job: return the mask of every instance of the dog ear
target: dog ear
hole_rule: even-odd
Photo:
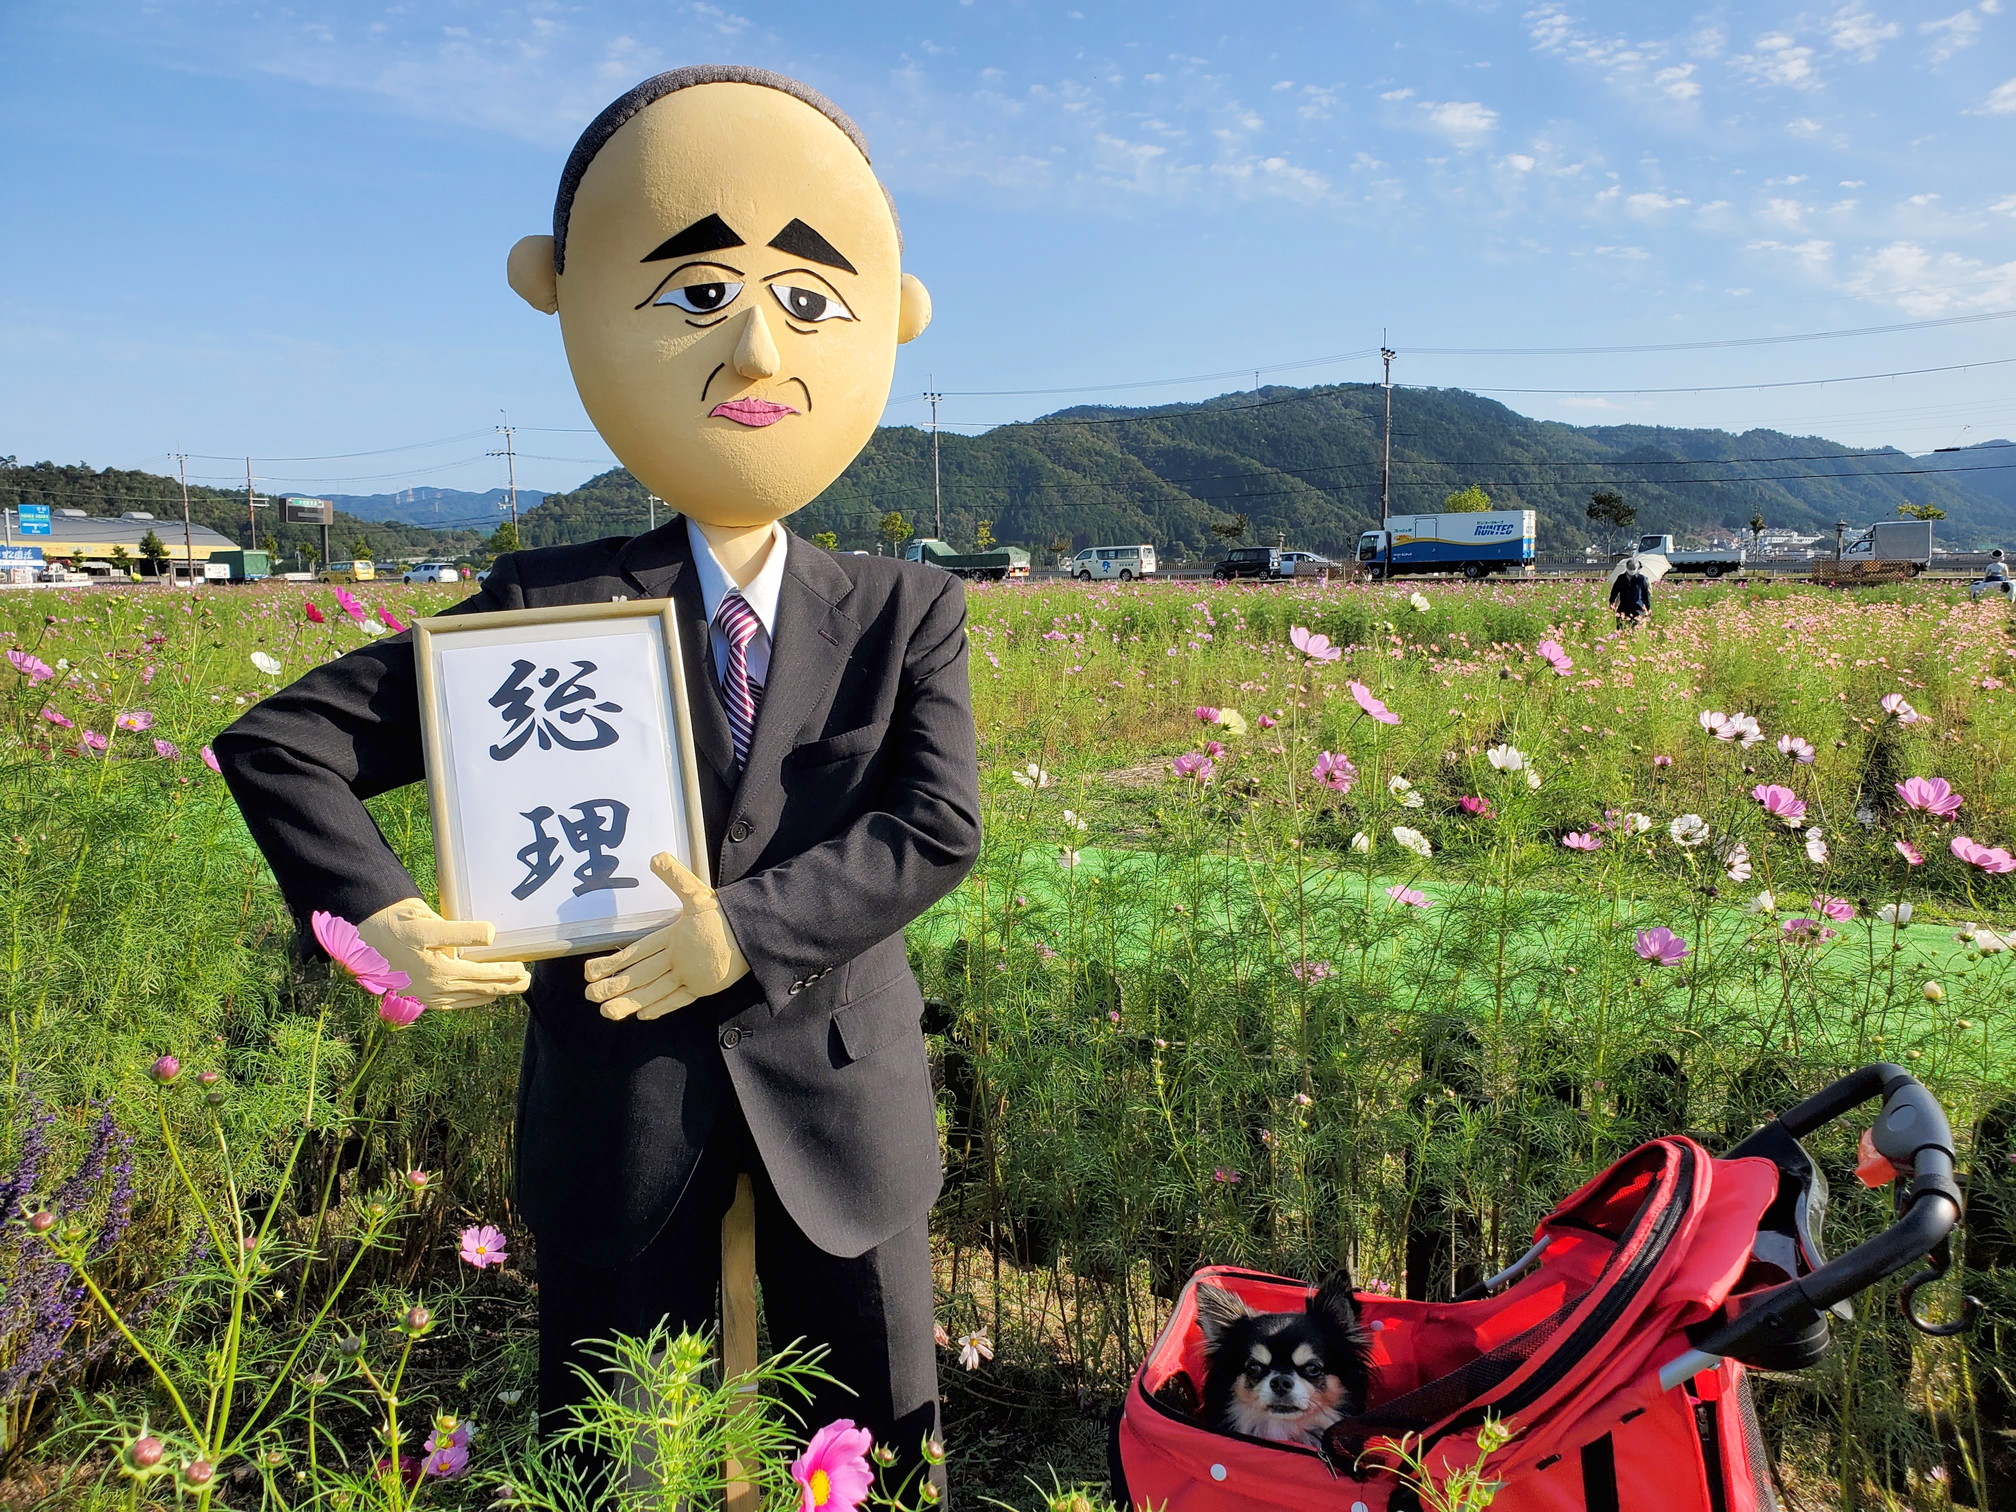
[[[1306,1312],[1315,1316],[1327,1316],[1348,1333],[1356,1335],[1360,1328],[1360,1311],[1348,1270],[1340,1268],[1328,1278],[1306,1304]]]
[[[1226,1332],[1235,1325],[1256,1315],[1243,1301],[1228,1290],[1209,1283],[1199,1283],[1194,1293],[1198,1323],[1208,1349],[1215,1349]]]

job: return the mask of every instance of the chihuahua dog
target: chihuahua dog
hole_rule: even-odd
[[[1207,1283],[1196,1287],[1197,1314],[1205,1345],[1204,1420],[1217,1428],[1253,1437],[1320,1448],[1326,1428],[1364,1410],[1370,1385],[1370,1345],[1347,1272],[1333,1274],[1299,1312],[1257,1313],[1231,1292]]]

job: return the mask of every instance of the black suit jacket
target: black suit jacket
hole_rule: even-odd
[[[727,990],[652,1022],[608,1021],[583,997],[582,957],[535,963],[517,1117],[518,1205],[542,1243],[605,1266],[634,1256],[658,1233],[685,1186],[724,1099],[739,1101],[767,1173],[794,1220],[822,1250],[857,1255],[921,1219],[941,1187],[935,1117],[920,1028],[922,997],[907,964],[902,929],[961,880],[977,857],[980,827],[962,585],[939,569],[882,558],[834,555],[790,536],[769,677],[746,768],[738,774],[683,517],[642,536],[508,554],[454,614],[668,596],[678,607],[708,843],[721,904],[752,971]],[[223,773],[298,920],[319,908],[356,921],[419,891],[370,820],[361,800],[424,778],[413,651],[405,635],[359,647],[255,706],[213,743]]]

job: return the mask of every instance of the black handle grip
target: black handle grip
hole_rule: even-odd
[[[1885,1100],[1872,1134],[1876,1150],[1912,1177],[1897,1218],[1889,1228],[1807,1275],[1754,1296],[1737,1316],[1694,1341],[1701,1351],[1742,1359],[1769,1358],[1811,1333],[1821,1312],[1934,1251],[1957,1226],[1962,1211],[1950,1125],[1938,1103],[1917,1079],[1895,1064],[1877,1063],[1850,1074],[1781,1115],[1776,1122],[1795,1138],[1819,1128],[1879,1095]]]

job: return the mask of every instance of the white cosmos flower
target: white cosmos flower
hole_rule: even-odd
[[[1750,914],[1775,913],[1777,905],[1773,893],[1767,889],[1759,893],[1751,900],[1743,905],[1745,912]]]
[[[1011,775],[1016,784],[1025,788],[1048,788],[1054,785],[1052,775],[1035,763],[1030,763],[1025,767],[1014,770]]]
[[[1235,737],[1243,736],[1247,733],[1248,727],[1245,717],[1236,708],[1224,708],[1219,711],[1215,724],[1225,729],[1228,735]]]
[[[1625,835],[1646,833],[1652,827],[1652,820],[1647,815],[1633,811],[1622,814],[1615,823],[1615,831]]]
[[[1417,830],[1406,826],[1396,826],[1391,831],[1393,839],[1404,848],[1424,858],[1432,857],[1433,849],[1432,844],[1424,834]]]
[[[977,1330],[957,1338],[960,1364],[969,1371],[977,1369],[983,1361],[991,1361],[994,1357],[994,1348],[984,1333]]]
[[[1688,813],[1675,818],[1669,825],[1669,836],[1675,844],[1685,848],[1694,848],[1706,842],[1710,837],[1710,828],[1698,814]]]
[[[1530,789],[1538,790],[1543,783],[1538,769],[1528,768],[1525,774],[1525,779]]]
[[[1487,759],[1493,767],[1501,771],[1510,772],[1522,770],[1526,765],[1526,759],[1523,753],[1509,744],[1501,744],[1488,748],[1486,753]]]
[[[1725,875],[1732,881],[1740,883],[1748,881],[1753,873],[1749,853],[1746,846],[1740,841],[1730,845],[1724,853]]]
[[[1907,901],[1882,905],[1877,912],[1877,916],[1882,923],[1900,927],[1908,924],[1913,914],[1913,905]]]
[[[1423,807],[1425,803],[1425,796],[1414,790],[1413,785],[1404,776],[1396,775],[1389,779],[1388,786],[1389,792],[1403,806],[1411,809]]]
[[[1350,848],[1353,852],[1361,854],[1369,853],[1371,849],[1371,841],[1369,835],[1364,832],[1357,832],[1350,842]]]
[[[269,677],[278,676],[282,670],[282,664],[275,658],[263,651],[255,651],[250,654],[250,660],[258,671]]]
[[[1059,865],[1067,870],[1073,868],[1078,864],[1080,855],[1078,850],[1067,846],[1059,848],[1057,859]]]
[[[1805,852],[1810,862],[1816,866],[1826,865],[1828,857],[1828,848],[1821,828],[1816,826],[1808,829],[1805,833]]]
[[[386,633],[386,627],[374,620],[367,619],[357,622],[357,629],[367,637],[375,637]]]
[[[1062,818],[1064,825],[1068,828],[1083,832],[1088,828],[1088,822],[1082,817],[1067,808],[1062,811]]]
[[[1418,612],[1427,612],[1430,608],[1430,603],[1419,591],[1410,594],[1408,603]]]

